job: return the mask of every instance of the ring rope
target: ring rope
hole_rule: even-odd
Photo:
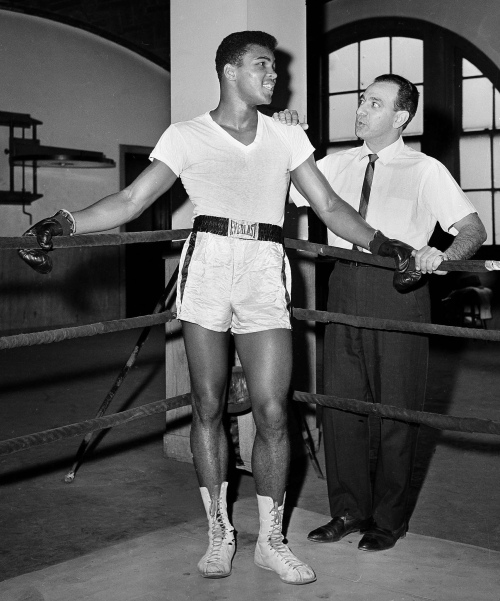
[[[148,337],[151,330],[151,325],[143,328],[131,353],[105,397],[98,409],[94,417],[100,417],[105,414],[110,404],[122,385],[127,375],[134,365],[141,350]],[[78,448],[75,458],[71,467],[64,479],[66,483],[70,483],[74,481],[76,474],[91,443],[94,438],[95,432],[90,432],[85,435]],[[155,306],[152,314],[159,314],[167,308],[175,295],[175,291],[178,274],[178,265],[172,273],[172,274]]]
[[[369,253],[332,246],[325,245],[297,239],[285,238],[285,247],[305,251],[311,251],[321,256],[335,258],[350,260],[366,264],[394,269],[395,265],[393,259],[376,256]],[[449,271],[488,272],[496,269],[493,268],[489,269],[486,266],[487,261],[475,260],[451,260],[444,261],[438,266],[437,270]],[[409,270],[413,270],[415,266],[413,257],[410,262]]]
[[[189,235],[192,229],[179,229],[177,230],[162,230],[139,232],[128,232],[101,234],[91,234],[68,236],[58,236],[53,238],[53,249],[101,246],[110,246],[127,244],[185,240]],[[285,238],[284,243],[287,248],[312,252],[324,257],[341,258],[378,266],[394,269],[394,263],[392,259],[374,256],[368,253],[352,250],[344,249],[297,239]],[[443,261],[437,269],[444,271],[488,272],[500,268],[496,261],[464,260],[460,261]],[[0,237],[0,249],[39,248],[36,237],[32,236],[23,236],[19,237]],[[412,258],[409,269],[414,269],[414,262]],[[490,268],[485,267],[488,262]]]
[[[460,337],[474,339],[494,341],[500,341],[500,331],[496,330],[488,331],[475,328],[471,328],[441,325],[435,324],[366,317],[361,317],[340,313],[292,308],[293,317],[299,320],[306,320],[319,322],[328,324],[333,322],[360,328],[429,334]]]
[[[314,321],[322,323],[338,323],[355,327],[373,329],[451,336],[493,341],[500,341],[500,331],[487,331],[474,328],[468,328],[374,318],[353,316],[340,313],[292,308],[294,319]],[[93,323],[85,325],[31,333],[13,335],[0,337],[0,350],[32,346],[40,344],[47,344],[71,339],[134,329],[170,322],[176,318],[175,312],[165,311],[160,313],[124,319]]]
[[[117,413],[97,417],[80,422],[6,440],[0,442],[0,456],[10,454],[30,448],[68,438],[73,437],[127,423],[136,419],[149,416],[157,413],[191,405],[191,395],[189,393],[154,402]]]
[[[473,433],[500,434],[500,422],[475,418],[462,418],[406,409],[331,396],[295,392],[293,397],[295,401],[314,403],[324,406],[416,423],[421,423],[435,428]],[[190,404],[190,394],[185,394],[114,414],[94,418],[90,420],[0,442],[0,455],[5,455],[43,444],[123,424],[136,419]],[[169,322],[175,318],[175,313],[167,311],[159,314],[98,323],[41,332],[0,337],[0,349],[14,348],[55,342],[68,339],[126,330]],[[299,309],[293,309],[293,315],[296,319],[311,320],[327,323],[334,321],[357,327],[446,335],[500,341],[500,332],[488,332],[455,327],[358,317],[337,313]],[[188,236],[191,229],[111,234],[102,234],[54,238],[54,248],[65,248],[89,246],[105,246],[136,243],[181,240]],[[348,259],[394,269],[394,261],[364,253],[305,241],[285,238],[285,247],[316,253],[320,256]],[[445,261],[440,268],[445,271],[491,271],[484,261]],[[36,237],[19,237],[15,238],[0,238],[0,249],[38,248]]]
[[[0,337],[0,350],[31,346],[39,344],[46,344],[71,339],[128,330],[166,323],[176,319],[176,313],[169,310],[159,313],[131,318],[107,321],[90,324],[31,333],[13,335]]]
[[[322,395],[295,391],[293,397],[295,401],[318,404],[322,406],[358,413],[376,415],[387,418],[426,425],[438,429],[473,433],[500,434],[500,422],[478,418],[449,416],[428,412],[411,410],[388,405],[376,404],[358,400],[338,397],[331,395]]]
[[[365,414],[379,415],[383,417],[408,422],[424,424],[437,429],[475,433],[491,434],[496,435],[500,434],[500,422],[477,418],[446,416],[438,414],[404,409],[388,405],[373,404],[353,399],[342,398],[329,395],[321,395],[296,391],[293,396],[294,401],[309,403],[316,403],[322,406]],[[6,440],[0,442],[0,456],[7,455],[45,444],[124,424],[139,418],[147,417],[153,414],[191,405],[191,393],[185,394],[154,402],[128,410],[88,420]]]
[[[68,236],[57,236],[52,239],[54,249],[83,247],[104,246],[111,246],[136,243],[143,243],[185,240],[189,235],[192,229],[181,229],[177,230],[160,230],[140,232],[130,232],[99,234],[91,234]],[[0,237],[0,249],[40,248],[35,236],[22,236],[20,237]]]

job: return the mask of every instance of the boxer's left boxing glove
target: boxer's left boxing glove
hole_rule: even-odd
[[[40,221],[27,230],[23,235],[26,236],[36,236],[40,249],[19,249],[18,254],[29,266],[39,273],[46,274],[52,270],[52,261],[48,253],[53,247],[52,237],[57,236],[72,235],[75,231],[75,221],[71,213],[65,210],[60,210],[53,216]]]
[[[414,249],[410,245],[395,239],[389,239],[377,230],[372,240],[369,245],[370,252],[375,255],[394,258],[396,268],[393,279],[393,284],[396,290],[400,292],[408,291],[411,288],[420,280],[422,276],[421,272],[414,270],[409,270],[410,260]]]

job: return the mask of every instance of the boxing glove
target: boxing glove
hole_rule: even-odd
[[[18,254],[22,260],[39,273],[46,274],[52,270],[52,261],[48,253],[53,247],[52,237],[57,236],[72,235],[75,231],[75,221],[72,215],[68,211],[60,210],[53,216],[39,221],[25,232],[23,236],[36,236],[40,249],[19,249]]]
[[[370,252],[374,255],[393,258],[395,262],[396,268],[393,279],[393,284],[396,290],[400,292],[405,292],[415,286],[422,276],[421,272],[414,270],[409,270],[410,260],[412,256],[413,248],[405,243],[395,239],[389,239],[377,230],[372,240],[369,245]]]

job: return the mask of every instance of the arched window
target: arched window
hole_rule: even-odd
[[[414,38],[385,36],[356,42],[328,53],[328,133],[327,152],[334,152],[358,143],[354,130],[355,115],[359,97],[363,90],[381,73],[396,73],[405,77],[414,83],[420,91],[420,103],[423,97],[423,42]],[[423,133],[423,112],[419,110],[405,132],[405,142],[420,151],[420,141],[417,137]]]
[[[354,134],[354,120],[359,95],[376,76],[385,73],[394,73],[404,76],[417,85],[421,94],[417,115],[404,133],[405,143],[435,157],[445,164],[475,205],[488,233],[486,245],[490,246],[500,244],[500,92],[500,73],[497,67],[480,51],[466,40],[440,27],[419,20],[382,18],[362,21],[328,32],[324,37],[318,106],[321,116],[321,150],[323,154],[360,144]]]

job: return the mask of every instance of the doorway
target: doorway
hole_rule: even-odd
[[[156,243],[125,244],[124,256],[125,302],[125,316],[129,318],[152,313],[153,310],[165,287],[164,255],[169,243],[164,241]],[[159,198],[137,218],[125,225],[125,232],[155,231],[156,230],[171,229],[171,211],[170,194],[167,192]],[[130,184],[150,163],[149,158],[152,148],[140,146],[120,145],[121,188]]]

